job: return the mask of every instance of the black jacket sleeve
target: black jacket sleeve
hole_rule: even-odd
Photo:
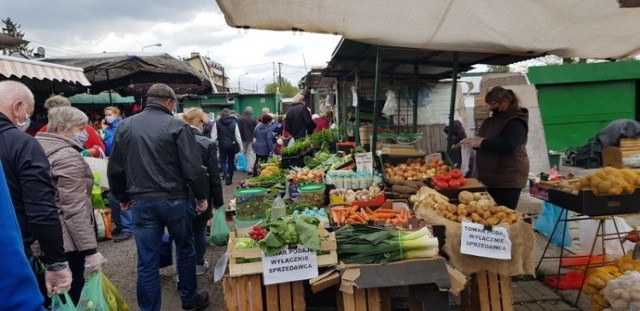
[[[506,124],[503,130],[500,138],[488,138],[483,140],[480,147],[488,151],[500,154],[508,154],[512,152],[524,142],[528,132],[525,122],[519,119],[513,119]]]
[[[209,184],[210,190],[209,197],[211,205],[215,208],[217,208],[224,205],[224,201],[222,188],[220,175],[219,166],[217,155],[217,148],[215,143],[210,143],[207,151],[208,161],[208,166]]]
[[[180,164],[183,177],[193,192],[196,199],[207,199],[209,191],[209,180],[206,171],[202,165],[202,159],[199,153],[199,148],[194,136],[191,132],[188,125],[184,123],[177,132],[177,138],[176,142],[178,153],[178,160]]]
[[[19,180],[22,191],[24,210],[27,216],[34,238],[39,241],[41,248],[45,255],[44,262],[48,264],[65,261],[66,257],[64,253],[62,230],[57,207],[54,200],[55,190],[50,180],[49,173],[50,169],[48,160],[42,148],[35,139],[29,139],[27,144],[22,151],[25,154],[19,155]]]
[[[311,114],[307,108],[303,106],[301,110],[301,112],[304,122],[307,131],[307,135],[311,135],[315,129],[316,125],[312,118]]]
[[[127,203],[131,200],[126,192],[127,182],[125,171],[125,160],[121,149],[118,145],[118,137],[116,137],[113,142],[111,153],[111,155],[108,162],[107,173],[110,191],[121,203]],[[120,129],[119,134],[122,134],[123,129]]]

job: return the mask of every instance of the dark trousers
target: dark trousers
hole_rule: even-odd
[[[85,283],[84,277],[85,263],[85,256],[79,252],[76,251],[72,252],[65,252],[69,266],[72,273],[73,280],[71,285],[71,289],[68,292],[75,306],[78,304],[81,293]]]
[[[253,175],[254,177],[257,176],[258,172],[258,168],[261,162],[262,163],[267,162],[269,157],[268,155],[260,155],[256,154],[256,158],[253,170]]]
[[[487,188],[487,191],[492,197],[498,205],[503,205],[513,210],[517,210],[516,209],[521,191],[521,188]]]
[[[233,173],[235,169],[235,154],[233,148],[225,149],[220,147],[219,152],[219,157],[220,167],[221,171],[225,177],[233,178]]]

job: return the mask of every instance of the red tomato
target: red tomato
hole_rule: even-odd
[[[458,178],[458,182],[459,181],[461,186],[464,186],[466,184],[466,180],[465,177],[462,176]]]
[[[460,179],[458,178],[462,177],[462,172],[459,168],[455,168],[450,172],[452,180],[453,179]]]
[[[437,183],[437,182],[442,180],[440,176],[439,175],[435,175],[431,177],[432,180],[434,184]]]
[[[455,189],[453,188],[459,188],[461,186],[459,180],[457,179],[452,179],[450,180],[449,180],[448,184],[449,188]]]
[[[448,182],[452,177],[450,173],[444,173],[439,175],[441,179],[442,180]]]
[[[440,189],[447,189],[449,188],[448,183],[448,182],[441,180],[436,182],[436,187]]]

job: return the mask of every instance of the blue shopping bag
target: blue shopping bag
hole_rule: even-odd
[[[565,221],[559,224],[552,236],[551,235],[558,218],[562,212],[566,212],[561,208],[549,202],[545,202],[542,207],[541,213],[534,223],[534,228],[539,232],[552,241],[550,242],[557,247],[570,247],[572,244],[572,239],[568,229],[568,222]]]
[[[235,162],[236,170],[239,171],[243,172],[246,171],[247,161],[246,156],[243,154],[245,153],[239,153],[236,155]]]

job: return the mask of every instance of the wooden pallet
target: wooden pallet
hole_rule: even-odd
[[[234,242],[236,236],[234,232],[230,232],[230,239],[228,244],[229,260],[229,275],[233,277],[242,275],[261,274],[263,271],[263,266],[261,261],[251,262],[239,262],[239,258],[248,259],[261,259],[261,252],[259,248],[245,249],[235,249],[233,240]],[[327,235],[325,240],[321,242],[321,251],[328,253],[317,256],[318,264],[319,267],[328,266],[332,266],[337,264],[337,245],[334,232]],[[324,229],[321,230],[325,232]]]
[[[223,282],[223,288],[225,299],[225,307],[227,311],[279,311],[277,310],[291,311],[306,310],[303,281],[290,282],[265,286],[262,285],[262,278],[260,274],[236,276],[235,278],[225,274]]]
[[[473,274],[470,284],[462,293],[462,306],[463,310],[483,311],[513,311],[513,304],[511,290],[511,280],[510,276],[499,275],[493,272],[483,271]]]
[[[391,310],[391,301],[389,288],[378,288],[360,289],[354,288],[354,293],[346,293],[338,290],[338,311],[387,311]]]

